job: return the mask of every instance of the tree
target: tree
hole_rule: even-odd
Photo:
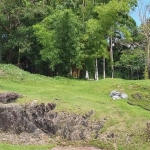
[[[98,79],[98,71],[102,71],[97,67],[101,65],[101,59],[107,55],[107,45],[109,44],[108,40],[112,41],[110,46],[112,46],[115,36],[116,31],[125,37],[128,35],[123,26],[127,26],[127,20],[126,18],[128,11],[133,5],[134,0],[121,1],[115,0],[44,0],[15,0],[8,4],[6,0],[0,0],[0,39],[1,45],[0,56],[0,60],[8,63],[21,64],[29,58],[36,73],[49,74],[45,73],[50,71],[56,74],[67,76],[72,68],[82,69],[82,72],[89,71],[92,75],[96,79]],[[111,59],[112,71],[113,69],[113,57],[116,62],[116,54],[113,54],[114,46],[111,50]],[[105,74],[105,69],[104,70],[104,76]],[[103,66],[105,67],[105,62]],[[50,66],[50,69],[47,67]],[[106,64],[107,66],[107,59]]]
[[[64,10],[55,10],[55,13],[45,18],[41,23],[34,26],[35,34],[39,42],[42,44],[43,48],[40,53],[42,57],[43,60],[48,61],[49,61],[50,65],[50,68],[54,70],[56,69],[59,75],[69,76],[68,75],[72,67],[74,67],[81,68],[82,58],[82,52],[80,48],[81,47],[80,42],[80,35],[81,25],[82,25],[79,19],[78,18],[71,10],[66,9]]]
[[[84,47],[84,63],[84,70],[86,70],[86,78],[89,78],[89,75],[93,77],[94,77],[95,80],[98,80],[98,59],[104,55],[104,51],[106,51],[106,41],[104,37],[100,23],[97,19],[97,14],[93,11],[95,7],[101,4],[106,3],[110,0],[92,0],[94,1],[87,0],[83,0],[82,3],[82,5],[80,5],[80,16],[82,20],[83,24],[83,36],[82,40]]]
[[[98,80],[98,58],[100,58],[107,55],[106,52],[107,54],[107,42],[103,34],[103,30],[100,25],[99,20],[95,19],[90,19],[87,21],[86,28],[86,37],[87,35],[86,44],[86,48],[85,53],[87,61],[89,59],[93,59],[93,63],[94,65],[92,66],[96,68],[94,70],[95,74],[95,80]],[[90,67],[87,65],[88,70],[90,70],[91,66]]]
[[[27,0],[15,0],[10,3],[9,3],[5,0],[1,0],[0,3],[0,27],[1,31],[0,31],[2,46],[1,52],[4,58],[3,62],[4,61],[8,63],[18,63],[20,59],[20,55],[30,50],[31,50],[31,46],[32,42],[31,38],[33,34],[32,27],[33,24],[41,19],[45,14],[46,6],[44,9],[42,3],[41,5],[41,1],[37,2],[35,2]]]
[[[139,28],[140,32],[145,38],[146,44],[145,49],[147,57],[146,61],[145,70],[145,79],[149,79],[150,75],[150,19],[149,21],[150,15],[150,3],[145,6],[143,5],[143,1],[141,0],[139,3],[138,8],[139,18],[141,22],[141,24]]]
[[[120,58],[115,64],[116,67],[120,68],[120,70],[122,70],[120,73],[123,78],[132,79],[139,79],[143,78],[143,72],[145,65],[145,55],[143,50],[135,49],[133,50],[129,49],[125,49],[127,50],[123,50]],[[135,76],[133,75],[136,74]]]
[[[127,37],[129,38],[130,37],[130,33],[129,31],[123,23],[122,25],[122,19],[123,17],[128,15],[129,11],[133,5],[133,4],[135,1],[134,0],[132,1],[126,0],[128,1],[121,0],[118,2],[117,0],[113,0],[106,4],[103,4],[95,8],[95,11],[98,15],[98,17],[100,21],[100,23],[106,36],[108,37],[110,50],[110,62],[111,66],[112,78],[114,77],[114,69],[113,52],[113,45],[112,38],[116,30],[117,31],[123,32],[121,33],[124,34],[124,38]],[[126,20],[126,18],[123,19]]]

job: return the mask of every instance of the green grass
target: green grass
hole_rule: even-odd
[[[39,145],[41,146],[37,145],[14,145],[2,143],[0,143],[0,150],[49,150],[54,146],[50,145],[52,146],[45,146]]]
[[[105,118],[106,122],[103,129],[101,131],[102,137],[110,133],[115,133],[116,137],[112,139],[107,139],[113,146],[115,142],[116,143],[118,150],[149,150],[150,146],[145,139],[145,134],[146,124],[150,119],[150,112],[142,108],[149,107],[150,103],[146,100],[143,102],[134,99],[131,95],[139,91],[145,95],[149,93],[150,84],[150,80],[134,80],[112,79],[108,78],[97,81],[90,81],[73,79],[69,79],[58,77],[53,78],[29,73],[23,71],[16,67],[12,65],[8,65],[0,64],[0,91],[3,92],[9,91],[16,92],[23,95],[24,97],[17,100],[16,103],[24,104],[29,103],[35,99],[37,99],[39,103],[44,102],[52,102],[56,103],[56,111],[65,111],[79,113],[85,113],[90,110],[94,111],[93,119],[101,119]],[[128,94],[129,98],[128,100],[112,100],[109,96],[109,92],[113,90],[118,90],[127,94]],[[5,149],[8,150],[10,145]],[[1,144],[0,147],[1,150]]]

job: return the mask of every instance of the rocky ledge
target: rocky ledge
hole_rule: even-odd
[[[95,138],[99,137],[100,132],[98,132],[102,129],[104,121],[99,120],[101,121],[92,121],[91,118],[92,114],[93,116],[93,111],[90,111],[83,115],[80,115],[72,113],[62,112],[57,112],[53,110],[56,106],[55,104],[51,103],[44,104],[44,103],[39,104],[35,103],[28,104],[24,105],[20,105],[11,103],[9,104],[0,104],[0,132],[3,133],[12,133],[20,135],[23,133],[28,133],[33,134],[37,133],[37,135],[43,134],[43,133],[49,136],[50,137],[60,137],[67,140],[81,140]]]

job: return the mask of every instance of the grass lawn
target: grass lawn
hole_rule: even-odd
[[[49,150],[54,146],[50,145],[46,146],[43,146],[39,145],[41,146],[37,145],[14,145],[2,143],[0,143],[0,149],[3,150]]]
[[[106,122],[103,129],[101,131],[102,137],[106,138],[105,136],[115,132],[115,138],[108,138],[108,142],[117,147],[118,150],[150,150],[150,144],[146,140],[146,136],[145,132],[146,128],[146,124],[150,119],[150,112],[143,108],[150,109],[150,102],[148,97],[150,89],[150,80],[133,80],[111,79],[102,79],[98,81],[91,81],[72,79],[67,79],[62,77],[58,77],[52,78],[34,74],[31,74],[20,69],[12,65],[8,65],[0,64],[0,91],[3,92],[9,91],[18,93],[23,95],[23,98],[18,99],[16,102],[22,104],[28,103],[36,99],[38,103],[45,102],[52,102],[56,103],[56,111],[65,111],[78,113],[83,114],[90,110],[94,111],[93,119],[101,119],[105,118]],[[124,93],[128,94],[129,98],[128,100],[112,100],[109,96],[110,91],[117,90]],[[23,150],[26,150],[25,147],[2,144],[1,143],[0,148],[4,146],[6,150],[13,149],[17,150],[17,147]],[[143,95],[142,99],[138,100],[133,98],[133,94],[137,93],[138,91]],[[47,147],[42,147],[38,150],[47,150]],[[36,149],[36,145],[27,149]]]

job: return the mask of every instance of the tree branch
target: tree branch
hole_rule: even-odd
[[[9,29],[2,24],[0,22],[0,26],[2,26],[8,33],[9,31]]]

